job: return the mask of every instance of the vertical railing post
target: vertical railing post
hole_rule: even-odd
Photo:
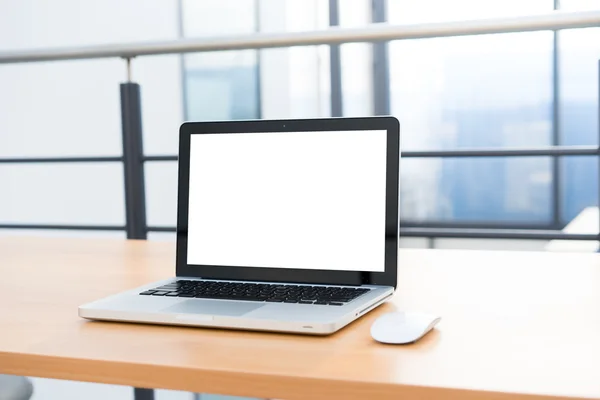
[[[134,388],[134,400],[154,400],[155,398],[153,389],[139,388]]]
[[[127,82],[120,85],[120,94],[122,129],[124,182],[126,227],[127,239],[147,239],[146,209],[145,202],[145,183],[144,166],[140,85],[131,81],[131,70],[130,59],[127,59]],[[134,388],[134,400],[154,400],[154,390],[145,388]]]
[[[120,85],[123,150],[125,197],[126,231],[128,239],[147,239],[147,233],[145,195],[145,186],[141,110],[140,85],[129,81]]]

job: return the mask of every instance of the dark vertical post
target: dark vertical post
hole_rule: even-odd
[[[598,170],[599,175],[598,176],[598,201],[599,215],[600,213],[600,102],[598,105],[598,141],[598,156],[597,158],[599,167]],[[599,85],[598,92],[600,96],[600,59],[599,61],[598,68]],[[598,239],[600,242],[600,219],[599,222],[599,239]]]
[[[137,83],[128,82],[120,85],[123,149],[125,196],[126,230],[128,239],[147,239],[147,232],[145,198],[145,182],[143,158],[142,133],[140,87]]]
[[[341,73],[341,56],[340,45],[330,45],[330,78],[331,100],[331,117],[341,117],[343,114],[343,99]],[[329,0],[329,26],[339,26],[339,9],[338,0]]]
[[[553,33],[552,76],[552,133],[551,142],[552,146],[558,146],[560,143],[560,113],[559,66],[559,48],[558,44],[559,36],[559,32],[555,30]],[[561,180],[560,167],[561,160],[555,156],[551,159],[552,177],[552,185],[551,189],[552,201],[552,221],[553,229],[561,229],[560,222],[561,196],[560,189]],[[556,10],[560,9],[559,0],[554,0],[553,8]]]
[[[131,60],[127,58],[127,82],[120,85],[120,93],[122,128],[124,178],[126,225],[127,239],[147,239],[147,232],[145,197],[145,184],[143,150],[142,123],[141,106],[140,85],[131,81]],[[134,400],[154,400],[154,390],[145,388],[134,388]]]
[[[375,42],[373,45],[373,87],[374,115],[390,115],[390,95],[389,72],[388,47],[388,42]],[[386,0],[372,0],[372,22],[376,23],[387,22]]]
[[[138,388],[134,388],[134,399],[137,400],[154,400],[154,390],[152,389]]]

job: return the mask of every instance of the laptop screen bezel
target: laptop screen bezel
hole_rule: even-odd
[[[327,284],[352,285],[370,284],[396,287],[397,279],[397,262],[399,223],[398,216],[399,177],[399,121],[393,117],[367,117],[365,118],[338,118],[295,120],[269,120],[206,122],[186,122],[180,128],[179,138],[177,235],[176,254],[176,273],[178,277],[198,277],[209,279]],[[258,266],[250,267],[211,265],[193,265],[187,263],[190,152],[191,135],[202,134],[228,134],[278,132],[335,131],[352,131],[355,130],[383,130],[387,131],[386,167],[385,267],[383,272],[267,268]]]

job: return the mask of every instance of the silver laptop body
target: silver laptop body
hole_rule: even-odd
[[[147,285],[80,306],[79,315],[87,319],[219,328],[273,331],[323,335],[333,333],[381,304],[395,293],[397,271],[399,160],[399,123],[394,117],[371,117],[298,120],[274,120],[184,123],[180,129],[176,277]]]

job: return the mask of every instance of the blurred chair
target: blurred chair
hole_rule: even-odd
[[[26,400],[30,399],[33,393],[33,386],[30,380],[24,377],[8,375],[0,375],[0,400]]]

